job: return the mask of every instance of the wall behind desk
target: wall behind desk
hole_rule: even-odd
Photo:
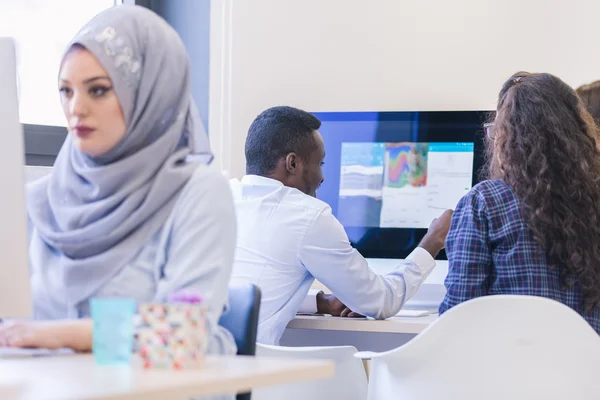
[[[210,136],[219,167],[238,177],[244,174],[243,146],[247,130],[254,117],[263,110],[274,105],[292,105],[312,111],[419,110],[462,110],[494,108],[497,94],[503,82],[517,70],[553,72],[574,86],[600,78],[600,53],[598,49],[597,19],[600,15],[600,0],[428,0],[417,1],[395,0],[221,0],[212,2],[211,15],[210,104]]]

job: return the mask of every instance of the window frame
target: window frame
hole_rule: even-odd
[[[22,124],[23,128],[25,153],[25,164],[31,166],[52,166],[67,135],[67,129],[64,127],[44,125]]]
[[[32,166],[52,166],[58,154],[67,135],[67,131],[66,127],[59,126],[28,124],[22,123],[24,139],[25,157],[25,165]],[[132,4],[127,0],[113,0],[114,6],[121,4]]]

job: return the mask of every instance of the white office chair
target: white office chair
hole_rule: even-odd
[[[504,295],[482,297],[460,304],[444,314],[417,337],[399,348],[383,353],[360,352],[356,357],[371,358],[368,400],[427,400],[434,399],[457,400],[500,400],[561,399],[600,400],[600,380],[597,375],[600,365],[600,337],[582,317],[567,306],[549,299],[538,297]]]
[[[329,379],[267,387],[254,389],[252,393],[252,400],[312,400],[316,399],[339,400],[367,400],[367,377],[362,361],[353,356],[358,351],[353,346],[319,347],[290,347],[270,346],[257,344],[256,356],[304,359],[326,359],[335,361],[335,376]]]

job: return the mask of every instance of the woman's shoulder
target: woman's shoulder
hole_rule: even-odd
[[[218,184],[227,187],[228,185],[228,181],[224,175],[216,167],[209,165],[203,164],[199,164],[196,168],[194,173],[190,179],[187,185],[192,185],[196,182],[202,181],[203,182],[210,182],[214,184]]]
[[[479,195],[488,196],[500,195],[504,195],[509,192],[512,193],[511,189],[503,180],[499,179],[495,179],[491,180],[485,180],[480,182],[473,187],[471,191]]]
[[[477,208],[490,214],[496,214],[515,211],[519,210],[519,202],[513,190],[502,179],[496,179],[492,180],[486,180],[481,182],[474,186],[468,194],[463,198],[462,205],[472,208]]]
[[[208,213],[230,211],[233,207],[233,201],[228,182],[224,175],[217,169],[208,165],[201,164],[196,169],[191,177],[182,190],[176,202],[171,215],[173,219],[178,220],[204,215]]]
[[[230,191],[228,182],[224,175],[215,168],[209,165],[202,164],[198,165],[192,176],[184,187],[180,195],[179,202],[194,201],[207,198],[218,198],[225,193],[230,194]]]
[[[473,187],[469,193],[473,197],[474,197],[488,205],[496,205],[506,203],[512,203],[516,201],[516,197],[512,189],[502,179],[496,179],[492,180],[484,180]]]

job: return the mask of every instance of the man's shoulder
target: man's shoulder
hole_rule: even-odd
[[[256,185],[247,185],[243,182],[237,179],[231,179],[229,183],[234,199],[237,199],[257,197],[264,198],[265,196],[270,198],[271,202],[275,202],[279,204],[296,208],[300,208],[317,213],[330,209],[329,205],[323,201],[308,195],[295,188],[284,186],[268,186],[269,189],[264,189],[265,186],[258,190],[246,190],[249,188],[256,187]]]
[[[296,205],[302,206],[308,209],[313,210],[316,212],[321,212],[325,210],[329,210],[330,206],[325,202],[317,198],[308,195],[304,193],[297,189],[286,187],[287,191],[284,201]]]

